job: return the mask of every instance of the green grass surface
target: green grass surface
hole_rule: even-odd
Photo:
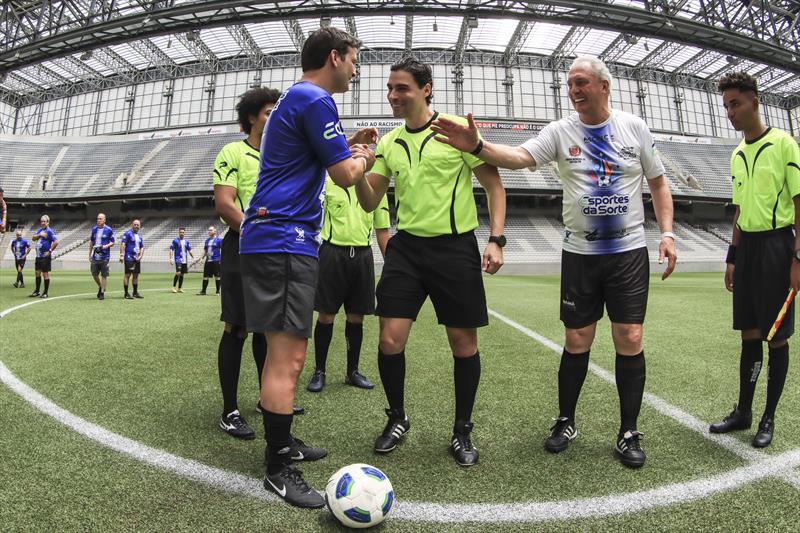
[[[389,456],[376,456],[370,448],[385,422],[383,391],[362,391],[344,385],[344,316],[338,318],[328,364],[328,385],[321,395],[304,391],[313,368],[313,344],[297,395],[308,414],[296,418],[295,435],[330,450],[328,459],[301,467],[310,483],[320,489],[332,472],[350,462],[368,462],[384,470],[393,482],[398,499],[447,503],[489,503],[563,500],[643,490],[714,475],[745,465],[745,461],[645,405],[640,421],[649,463],[639,471],[626,470],[613,457],[612,448],[619,418],[616,389],[590,373],[576,413],[580,435],[567,452],[553,456],[543,450],[542,441],[557,411],[556,390],[557,354],[498,320],[479,331],[483,373],[474,417],[474,440],[481,453],[481,464],[470,470],[459,469],[447,453],[453,413],[452,363],[443,328],[437,326],[431,306],[426,306],[414,327],[407,351],[407,404],[412,426],[404,444]],[[221,329],[218,297],[195,297],[201,277],[190,276],[183,295],[157,289],[170,287],[171,274],[143,274],[144,300],[126,301],[111,291],[103,303],[88,295],[33,304],[0,320],[0,360],[21,380],[70,412],[129,438],[205,464],[258,478],[262,476],[263,440],[239,443],[215,428],[221,407],[215,357]],[[159,470],[112,451],[73,433],[0,385],[0,530],[226,530],[307,531],[336,528],[326,512],[301,511],[216,490]],[[730,299],[719,274],[677,274],[666,283],[653,277],[645,334],[648,391],[706,422],[726,414],[736,399],[739,340],[730,327]],[[475,525],[473,529],[598,530],[634,527],[645,530],[740,529],[791,530],[799,518],[800,490],[774,478],[680,506],[603,519],[491,527]],[[564,330],[558,319],[558,277],[497,277],[486,279],[489,307],[560,344]],[[776,440],[766,453],[774,454],[800,448],[800,395],[797,366],[792,364],[776,421]],[[240,409],[259,433],[263,434],[255,408],[258,388],[248,341],[243,361],[239,395]],[[50,296],[96,292],[88,273],[54,272]],[[26,276],[27,289],[12,289],[13,272],[0,271],[0,310],[31,301],[33,275]],[[377,319],[366,320],[361,371],[379,384],[376,363]],[[601,321],[591,356],[595,363],[613,372],[614,354],[607,320]],[[473,527],[418,524],[395,519],[380,528],[386,531],[469,530]],[[755,398],[756,413],[764,404],[766,368]],[[121,289],[120,276],[113,276],[110,291]],[[741,432],[736,436],[747,444],[753,432]]]

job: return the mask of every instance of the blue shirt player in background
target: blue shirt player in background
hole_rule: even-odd
[[[185,237],[185,228],[181,227],[178,231],[178,238],[173,240],[169,249],[169,260],[170,264],[174,264],[176,268],[176,272],[173,281],[172,293],[184,292],[182,288],[184,275],[188,272],[188,259],[187,255],[194,259],[189,241]]]
[[[109,271],[110,248],[114,246],[115,240],[112,229],[106,225],[106,215],[100,212],[97,217],[97,225],[92,228],[89,244],[89,259],[91,266],[91,272],[94,280],[98,287],[97,300],[104,300],[104,294],[106,290]]]
[[[50,282],[49,276],[52,261],[51,259],[52,253],[57,247],[59,243],[57,236],[49,226],[51,218],[47,215],[43,215],[40,219],[40,230],[33,234],[32,239],[36,244],[36,250],[35,269],[36,281],[35,290],[29,297],[35,297],[48,298],[48,294]],[[42,276],[44,279],[44,292],[40,294]]]
[[[138,280],[141,260],[144,254],[144,244],[142,236],[139,234],[141,227],[141,221],[138,219],[134,219],[129,230],[124,233],[121,240],[120,253],[120,262],[124,263],[124,299],[143,299],[138,290]],[[133,278],[133,296],[129,292],[129,281],[132,274]]]
[[[15,260],[15,267],[17,271],[17,278],[13,286],[16,288],[24,288],[23,271],[27,256],[31,249],[30,242],[23,238],[22,230],[16,230],[16,239],[11,243],[11,247]]]
[[[359,182],[375,159],[362,143],[376,142],[377,130],[363,130],[351,138],[352,151],[342,131],[332,94],[346,92],[356,71],[357,55],[361,42],[342,30],[327,26],[309,34],[301,53],[302,78],[282,95],[270,115],[261,145],[259,175],[255,191],[244,214],[240,236],[240,257],[248,331],[267,334],[268,353],[261,379],[261,403],[267,450],[267,472],[264,485],[292,505],[308,508],[324,507],[324,499],[308,486],[293,465],[293,460],[325,457],[326,450],[308,447],[291,435],[294,397],[297,379],[304,365],[308,340],[311,335],[326,171],[337,185],[346,188]]]
[[[204,243],[204,252],[195,262],[195,263],[205,258],[202,287],[201,291],[196,294],[205,296],[209,280],[212,276],[215,278],[216,290],[215,294],[220,295],[220,264],[222,239],[217,236],[216,228],[213,225],[208,227],[208,237]]]

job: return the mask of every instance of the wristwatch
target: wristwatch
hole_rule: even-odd
[[[492,235],[488,238],[488,242],[497,244],[500,248],[502,248],[506,245],[507,241],[506,237],[503,235],[496,236]]]

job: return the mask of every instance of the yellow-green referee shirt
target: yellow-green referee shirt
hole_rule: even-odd
[[[800,150],[796,141],[786,132],[773,128],[768,128],[760,137],[751,141],[742,140],[731,156],[731,171],[733,190],[732,202],[739,206],[738,226],[742,231],[755,232],[771,230],[786,227],[794,224],[794,208],[793,197],[800,194]]]
[[[226,144],[217,155],[212,172],[214,185],[220,185],[229,186],[237,189],[236,204],[243,212],[246,208],[249,201],[255,190],[259,169],[259,150],[249,145],[245,139]],[[222,223],[228,223],[222,219]]]
[[[336,185],[331,178],[327,175],[325,193],[323,226],[321,232],[321,238],[325,241],[338,246],[370,246],[372,242],[372,229],[386,229],[390,227],[390,220],[387,197],[383,197],[377,209],[370,213],[365,212],[357,201],[355,185],[346,189]]]

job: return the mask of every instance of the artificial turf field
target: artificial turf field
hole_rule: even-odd
[[[800,465],[800,393],[795,342],[785,391],[776,418],[776,441],[761,454],[748,445],[756,429],[734,434],[734,441],[716,442],[687,427],[690,415],[705,424],[726,415],[737,398],[739,340],[730,327],[730,295],[723,289],[722,274],[676,274],[665,283],[653,276],[645,333],[648,392],[657,397],[644,406],[639,422],[648,463],[638,472],[624,468],[611,452],[619,420],[616,388],[590,371],[575,416],[579,436],[566,452],[551,456],[541,445],[557,412],[556,377],[559,359],[556,352],[494,316],[479,335],[483,374],[474,415],[474,441],[481,452],[479,466],[460,470],[447,452],[453,413],[452,364],[443,328],[436,325],[431,305],[426,305],[412,331],[407,353],[406,402],[412,427],[402,446],[387,456],[374,455],[371,445],[385,423],[383,396],[376,367],[377,319],[366,320],[361,370],[378,385],[372,392],[344,386],[344,316],[338,317],[328,363],[328,384],[320,395],[304,391],[313,368],[313,344],[299,385],[298,400],[308,413],[295,418],[294,434],[330,451],[326,460],[300,466],[310,484],[321,489],[332,472],[346,464],[365,461],[384,470],[394,484],[398,506],[381,531],[663,530],[796,531],[800,522],[800,468],[776,470],[776,465]],[[215,357],[220,333],[218,297],[195,297],[201,276],[189,274],[184,294],[170,294],[171,274],[142,274],[145,300],[122,300],[120,274],[112,272],[106,301],[96,301],[90,273],[54,271],[49,300],[19,309],[0,319],[0,361],[13,376],[73,415],[145,445],[243,477],[254,487],[263,475],[263,430],[254,407],[259,393],[249,343],[245,344],[239,394],[239,408],[259,434],[255,441],[236,441],[216,428],[221,406]],[[77,531],[310,531],[339,529],[327,511],[301,511],[248,494],[189,479],[108,448],[76,432],[34,407],[8,386],[0,384],[0,530]],[[558,317],[558,277],[495,277],[486,279],[489,309],[561,345],[564,336]],[[0,311],[32,301],[33,274],[26,271],[27,289],[13,289],[14,272],[0,271]],[[601,321],[592,354],[593,363],[613,374],[614,356],[608,320]],[[570,501],[528,522],[507,520],[527,511],[526,503]],[[763,370],[754,404],[755,424],[763,409],[767,368]],[[574,517],[582,512],[609,514],[601,517]],[[417,521],[418,517],[439,517],[436,523]],[[760,465],[771,465],[770,475],[765,475]],[[90,293],[61,300],[56,296]],[[449,522],[468,518],[482,522]]]

